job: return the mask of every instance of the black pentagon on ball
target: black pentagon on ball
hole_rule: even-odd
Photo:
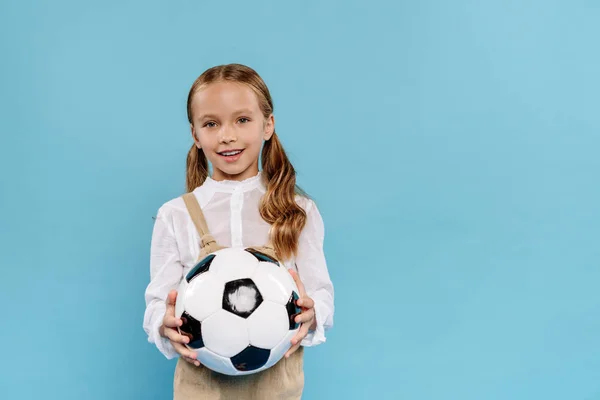
[[[260,261],[266,262],[270,262],[275,264],[280,267],[280,263],[276,260],[269,256],[264,253],[252,248],[247,248],[246,251],[253,255]]]
[[[204,347],[201,329],[201,323],[189,314],[185,310],[181,317],[183,323],[180,329],[182,335],[188,337],[189,341],[188,346],[192,348],[197,349]]]
[[[300,324],[294,321],[295,317],[301,312],[301,308],[297,306],[296,302],[299,298],[298,294],[294,290],[291,296],[286,305],[286,307],[289,319],[289,330],[293,330],[299,327]]]
[[[223,309],[243,318],[248,318],[260,305],[263,301],[261,293],[253,281],[248,278],[226,282],[223,294],[222,307]]]
[[[210,254],[197,263],[189,272],[186,277],[186,281],[189,283],[192,279],[200,274],[207,272],[209,269],[210,265],[215,257],[215,254]]]
[[[230,358],[233,365],[237,370],[242,371],[252,371],[260,368],[264,366],[267,362],[270,356],[270,350],[256,347],[249,345],[248,347],[236,355]]]

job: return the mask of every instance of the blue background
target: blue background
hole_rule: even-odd
[[[1,176],[0,292],[4,300],[0,338],[0,399],[167,399],[171,395],[174,364],[147,343],[142,327],[144,289],[149,278],[149,244],[155,212],[162,203],[183,193],[185,156],[191,142],[185,115],[185,100],[191,83],[203,70],[217,64],[240,62],[254,67],[267,82],[274,98],[277,130],[299,174],[299,183],[317,200],[326,224],[326,253],[336,289],[335,325],[326,344],[306,351],[306,399],[600,399],[600,181],[600,22],[600,3],[593,1],[467,1],[369,2],[47,1],[2,1],[0,7],[0,148]]]

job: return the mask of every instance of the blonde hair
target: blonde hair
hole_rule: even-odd
[[[296,202],[295,198],[296,194],[308,197],[306,193],[296,185],[296,173],[275,131],[271,138],[264,143],[261,156],[262,178],[266,188],[266,192],[260,201],[260,216],[271,225],[271,240],[278,258],[285,259],[297,253],[299,236],[306,222],[306,213]],[[213,67],[207,70],[196,79],[189,92],[187,102],[187,111],[188,121],[193,125],[193,118],[191,106],[194,94],[202,87],[211,83],[226,81],[235,82],[247,85],[254,91],[257,97],[260,109],[265,119],[273,113],[274,108],[270,93],[265,83],[255,70],[244,65],[238,64],[227,64]],[[208,176],[208,161],[203,151],[193,143],[187,157],[186,188],[188,192],[203,184]]]

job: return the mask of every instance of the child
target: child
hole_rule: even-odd
[[[304,384],[303,348],[325,342],[325,331],[333,326],[334,294],[323,251],[324,229],[323,221],[315,203],[296,186],[295,172],[276,134],[272,100],[267,86],[254,70],[244,65],[231,64],[209,68],[193,84],[187,99],[187,113],[194,142],[187,157],[187,191],[194,196],[178,197],[164,204],[158,211],[151,242],[151,279],[145,293],[146,308],[143,325],[149,340],[169,359],[179,356],[174,375],[174,399],[301,399]],[[211,252],[215,243],[225,247],[249,247],[271,245],[277,257],[289,269],[301,292],[298,304],[303,310],[295,319],[302,324],[286,355],[271,368],[251,375],[233,377],[219,374],[201,365],[185,344],[188,339],[176,330],[183,323],[175,315],[176,290],[181,280],[200,258]],[[200,206],[187,208],[190,197]],[[208,162],[212,164],[212,176],[209,177]],[[259,154],[262,158],[259,171]]]

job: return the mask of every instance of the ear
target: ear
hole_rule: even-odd
[[[196,134],[195,129],[193,125],[194,124],[190,124],[190,128],[192,137],[198,149],[199,148],[200,150],[201,146],[199,140]]]
[[[274,116],[272,113],[267,119],[265,123],[264,133],[263,138],[267,142],[272,136],[274,132],[275,128],[275,121]]]

